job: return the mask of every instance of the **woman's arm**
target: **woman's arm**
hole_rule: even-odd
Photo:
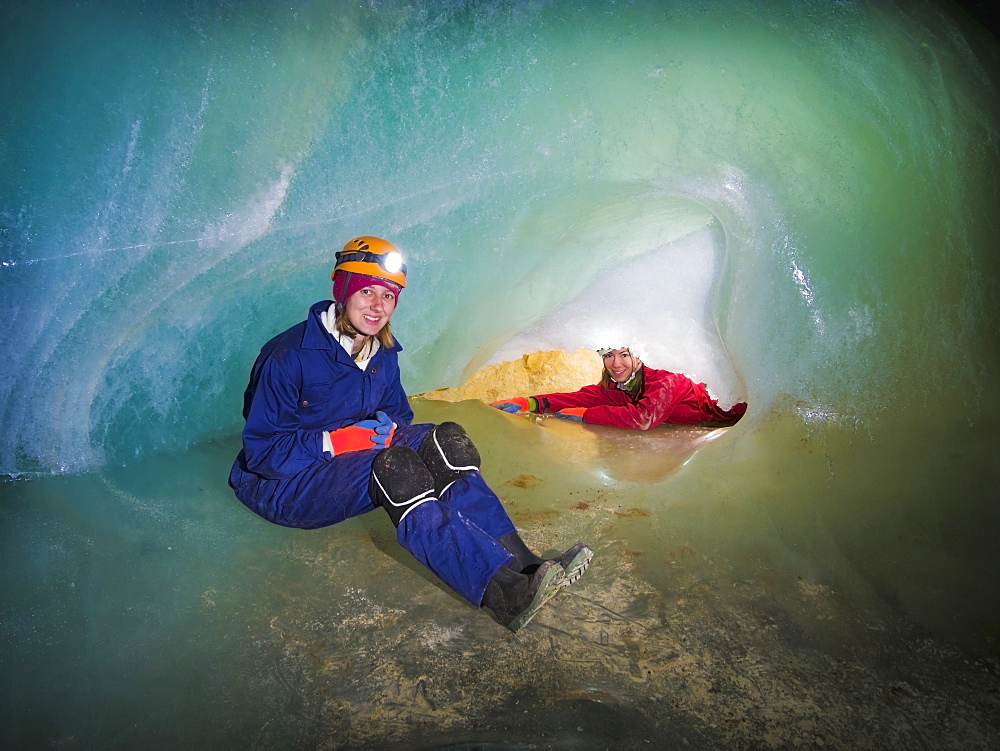
[[[653,372],[648,369],[645,374],[646,381],[643,395],[635,404],[627,400],[624,404],[596,406],[587,410],[583,416],[583,421],[592,424],[598,424],[637,430],[647,430],[665,422],[678,405],[690,391],[692,382],[685,376],[664,371]]]
[[[534,396],[538,403],[538,413],[549,413],[572,407],[592,407],[613,404],[607,391],[599,385],[588,385],[574,392],[563,392]]]
[[[301,380],[298,361],[294,358],[284,358],[281,364],[269,356],[259,367],[252,393],[247,402],[246,424],[243,431],[244,452],[248,471],[270,479],[278,479],[292,476],[315,463],[323,461],[323,429],[303,429],[298,413],[300,400],[308,400],[308,395],[300,393],[298,384]]]

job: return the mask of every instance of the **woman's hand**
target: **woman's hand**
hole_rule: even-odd
[[[535,410],[534,397],[527,397],[515,396],[491,403],[490,406],[509,413],[528,412]]]
[[[375,447],[382,449],[386,448],[391,444],[396,426],[386,413],[380,411],[376,412],[377,424],[374,430],[374,435],[371,436],[371,440]]]
[[[334,456],[354,451],[373,449],[383,449],[389,446],[394,435],[395,425],[385,412],[378,411],[375,419],[363,420],[348,426],[329,432],[330,440]]]

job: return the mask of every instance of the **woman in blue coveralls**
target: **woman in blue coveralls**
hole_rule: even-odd
[[[477,607],[488,607],[502,624],[517,632],[558,590],[581,576],[594,554],[581,542],[548,561],[534,554],[524,544],[497,497],[479,473],[480,453],[458,423],[412,424],[413,414],[401,385],[397,357],[401,348],[390,332],[389,322],[407,278],[399,249],[381,238],[365,236],[349,241],[337,255],[332,277],[334,301],[321,301],[311,306],[308,318],[265,344],[253,367],[244,398],[243,448],[233,466],[229,481],[238,498],[255,513],[278,525],[308,529],[331,525],[382,506],[396,527],[398,542],[456,592]]]

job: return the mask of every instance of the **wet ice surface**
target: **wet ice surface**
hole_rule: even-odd
[[[780,566],[760,546],[733,543],[746,529],[694,534],[677,499],[655,499],[661,464],[642,457],[636,434],[594,432],[565,421],[536,422],[459,406],[423,408],[435,421],[460,413],[483,450],[487,475],[529,543],[545,551],[585,538],[597,552],[590,570],[515,636],[446,590],[397,546],[390,522],[377,512],[326,530],[303,532],[271,526],[241,508],[224,485],[235,442],[94,475],[0,486],[6,571],[3,588],[4,746],[21,747],[431,748],[467,743],[544,748],[753,747],[988,748],[1000,741],[997,665],[989,655],[972,656],[901,615],[891,602],[834,587],[791,556]],[[649,437],[671,468],[702,442],[727,439],[726,431],[689,429]]]
[[[491,741],[561,747],[609,748],[688,745],[695,747],[830,745],[837,747],[989,747],[995,740],[995,678],[948,646],[886,618],[849,610],[829,591],[801,583],[799,594],[782,604],[751,582],[737,592],[718,592],[706,581],[681,567],[671,578],[676,589],[667,596],[634,579],[627,561],[639,553],[614,540],[600,546],[594,568],[580,584],[556,599],[522,634],[511,636],[486,617],[462,608],[440,590],[404,579],[388,593],[342,585],[346,567],[327,560],[313,562],[336,579],[327,583],[338,602],[302,601],[271,618],[272,638],[281,645],[272,677],[287,699],[262,730],[262,745],[276,747],[305,733],[310,743],[375,747],[389,742],[416,748],[447,743]],[[864,635],[830,648],[808,634],[799,623],[805,619],[814,627]],[[398,576],[391,567],[377,566],[379,575]]]

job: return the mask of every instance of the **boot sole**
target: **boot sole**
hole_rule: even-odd
[[[565,575],[559,586],[568,586],[576,582],[583,574],[587,569],[594,555],[590,548],[585,546],[569,561],[565,569]]]
[[[547,571],[538,587],[531,603],[508,624],[509,630],[516,632],[528,624],[537,613],[558,591],[561,582],[564,576],[564,569],[556,563]]]

